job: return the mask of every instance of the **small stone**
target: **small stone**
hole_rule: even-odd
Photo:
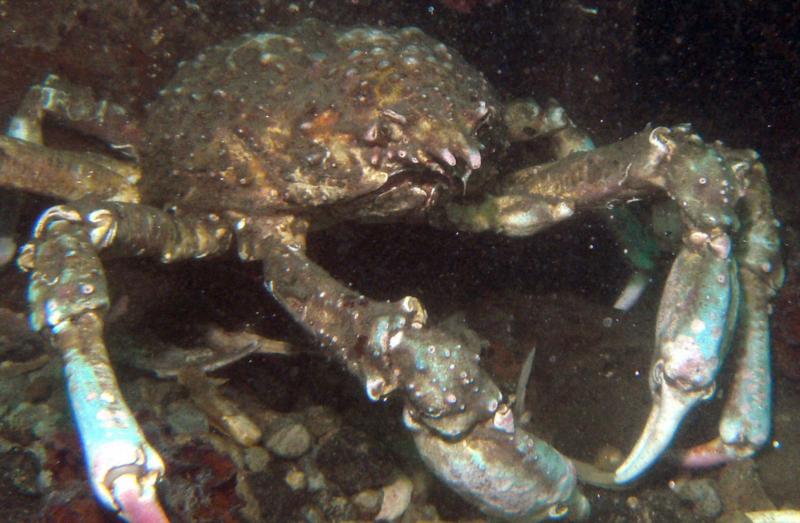
[[[305,474],[301,471],[294,468],[291,468],[287,473],[285,477],[285,481],[293,491],[297,491],[304,490],[307,485]]]
[[[314,497],[314,502],[317,507],[321,509],[325,516],[325,521],[359,521],[358,509],[352,504],[349,498],[339,495],[334,495],[329,491],[318,492]]]
[[[322,442],[316,456],[316,464],[327,480],[337,485],[346,495],[351,496],[370,488],[378,488],[386,483],[386,478],[391,477],[396,470],[393,458],[384,447],[372,440],[368,434],[345,425],[336,432]]]
[[[707,518],[715,518],[722,513],[722,503],[714,485],[710,479],[703,478],[701,479],[680,479],[668,482],[670,489],[682,500],[691,503],[694,512],[698,515]]]
[[[373,513],[377,512],[381,505],[382,499],[381,492],[371,489],[367,489],[356,494],[353,498],[354,505],[361,510],[368,513]]]
[[[279,418],[270,428],[266,441],[267,448],[280,457],[288,459],[293,459],[303,455],[310,449],[312,441],[311,435],[304,425],[291,418]]]
[[[375,520],[382,520],[393,521],[401,517],[409,506],[413,489],[413,484],[410,479],[405,476],[401,476],[391,484],[383,488],[383,499],[380,511]]]
[[[328,521],[325,516],[320,509],[314,506],[306,506],[301,511],[303,515],[304,519],[307,523],[325,523]]]
[[[315,492],[321,491],[327,488],[327,484],[326,480],[324,476],[320,470],[314,466],[308,466],[308,464],[306,468],[307,484],[308,490]]]
[[[353,508],[348,498],[341,496],[335,496],[330,499],[325,511],[333,521],[337,521],[354,519],[355,515]]]
[[[265,449],[261,447],[249,447],[244,450],[244,457],[245,463],[249,470],[255,472],[264,472],[267,468],[271,459],[270,453]]]
[[[172,402],[167,406],[166,419],[174,434],[204,434],[209,431],[208,420],[204,413],[197,408],[192,402],[185,400],[180,400]]]
[[[338,429],[341,424],[341,420],[334,410],[326,406],[312,406],[307,409],[305,413],[305,422],[309,430],[315,438],[319,438]]]

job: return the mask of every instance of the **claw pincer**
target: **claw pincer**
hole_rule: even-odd
[[[46,329],[52,338],[53,343],[62,353],[70,402],[84,451],[89,479],[97,496],[105,506],[132,522],[167,522],[157,497],[156,484],[165,472],[164,464],[158,453],[150,446],[119,390],[102,337],[103,331],[102,315],[108,304],[106,284],[100,268],[100,262],[85,230],[80,213],[67,207],[54,207],[43,215],[37,224],[33,242],[26,245],[20,258],[20,266],[32,272],[29,299],[32,305],[31,322],[34,330]]]
[[[708,146],[685,125],[673,129],[657,128],[649,134],[653,152],[641,173],[654,184],[663,186],[678,204],[685,229],[683,243],[666,283],[657,319],[656,340],[657,353],[650,376],[653,407],[642,434],[628,457],[615,473],[616,483],[627,483],[637,478],[665,451],[686,414],[697,404],[713,395],[721,366],[732,345],[739,358],[731,389],[727,395],[719,427],[719,437],[682,454],[681,461],[686,466],[709,466],[751,455],[767,441],[770,431],[769,302],[783,281],[783,270],[779,255],[778,223],[771,210],[769,191],[763,166],[755,152],[731,150],[718,142]]]
[[[424,460],[441,480],[489,515],[514,520],[536,521],[553,517],[583,519],[589,514],[588,503],[577,489],[575,469],[569,461],[547,444],[515,426],[513,415],[497,386],[480,366],[479,348],[449,332],[424,325],[427,315],[417,299],[406,298],[398,302],[373,302],[330,278],[323,277],[322,269],[308,262],[303,253],[269,237],[265,241],[265,275],[274,295],[291,314],[313,328],[335,356],[362,381],[371,400],[377,400],[397,390],[405,393],[404,419]],[[348,312],[344,321],[322,325],[322,320],[344,309]],[[292,278],[276,278],[282,272],[290,274]]]
[[[444,482],[488,515],[514,521],[539,521],[550,518],[585,519],[589,514],[589,503],[577,489],[576,473],[573,464],[548,444],[519,428],[509,428],[498,427],[493,418],[477,424],[465,437],[453,441],[444,438],[427,428],[418,426],[414,432],[414,439],[421,456],[430,469]]]
[[[728,257],[720,258],[707,252],[694,252],[685,249],[678,256],[666,284],[657,322],[656,344],[658,351],[650,376],[650,385],[654,400],[650,416],[639,440],[627,459],[616,472],[616,481],[621,484],[632,480],[657,459],[670,443],[678,426],[687,413],[699,402],[710,397],[715,390],[715,379],[728,348],[728,332],[735,321],[738,286],[734,265]]]
[[[398,362],[410,362],[406,390],[410,392],[404,414],[405,425],[413,431],[416,445],[424,461],[439,478],[466,499],[489,515],[510,520],[538,521],[550,518],[584,519],[589,513],[589,504],[578,490],[575,469],[570,461],[545,442],[515,426],[512,410],[503,401],[499,389],[477,364],[480,358],[470,348],[447,338],[440,330],[409,331],[394,350],[406,353],[395,356]]]

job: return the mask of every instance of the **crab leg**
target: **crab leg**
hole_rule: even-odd
[[[240,254],[244,259],[263,259],[266,287],[297,321],[364,383],[367,395],[375,401],[398,389],[405,393],[404,421],[414,431],[416,444],[424,460],[441,479],[488,514],[508,518],[528,518],[534,521],[548,517],[586,517],[589,505],[576,488],[575,470],[569,461],[547,444],[515,427],[511,409],[503,402],[499,389],[479,366],[479,348],[440,330],[424,326],[426,312],[415,298],[407,297],[395,303],[373,301],[340,284],[305,256],[305,224],[289,218],[285,220],[246,221],[237,225]]]
[[[105,156],[52,149],[36,143],[0,135],[0,186],[22,190],[66,200],[76,200],[90,196],[94,199],[136,203],[140,198],[136,184],[140,177],[140,171],[135,165],[110,158]]]
[[[543,108],[533,99],[521,99],[512,102],[507,105],[504,117],[511,141],[546,140],[555,160],[561,160],[575,153],[589,152],[597,147],[587,133],[575,125],[560,105],[552,98]],[[623,206],[615,206],[609,211],[603,208],[600,213],[619,242],[623,253],[629,264],[633,268],[633,272],[616,302],[614,307],[621,310],[628,310],[638,299],[646,287],[655,266],[657,248],[652,237],[632,212]]]
[[[88,89],[77,87],[50,74],[41,84],[31,87],[10,123],[5,136],[0,136],[0,186],[17,189],[68,200],[75,200],[90,196],[103,200],[139,202],[139,195],[135,185],[140,179],[139,169],[135,166],[100,155],[53,150],[44,146],[42,125],[46,114],[69,124],[72,128],[104,140],[116,149],[135,155],[134,145],[139,141],[138,128],[121,106],[104,100],[97,100]],[[2,214],[0,221],[0,267],[13,257],[15,249],[13,234],[22,194],[4,188],[0,193],[0,207]]]
[[[661,329],[667,323],[660,313],[656,343],[661,356],[656,362],[651,378],[654,406],[649,420],[633,451],[616,472],[616,481],[621,484],[635,479],[656,459],[669,442],[684,414],[683,403],[692,404],[711,395],[715,386],[715,376],[728,349],[735,325],[739,364],[722,413],[719,438],[690,450],[683,460],[686,465],[710,465],[752,455],[769,437],[771,408],[771,385],[769,363],[769,299],[774,296],[784,277],[778,251],[777,223],[769,206],[769,191],[763,167],[754,153],[728,150],[717,143],[714,150],[720,155],[720,164],[728,165],[733,176],[715,180],[712,169],[696,169],[709,177],[705,181],[723,187],[730,200],[735,202],[738,190],[744,204],[744,229],[733,252],[727,234],[709,235],[695,231],[688,235],[688,243],[707,246],[712,257],[729,259],[736,272],[728,279],[722,271],[716,276],[720,284],[709,288],[699,301],[725,300],[724,282],[729,281],[733,292],[725,328],[718,324],[724,309],[690,310],[684,322],[692,332],[678,333],[689,337],[671,336]],[[680,294],[669,301],[665,290],[662,308],[693,302],[690,294]],[[704,360],[702,356],[712,347],[716,349],[715,359]],[[658,362],[664,362],[664,379],[658,382]],[[691,272],[680,270],[679,277],[691,279]],[[685,353],[690,344],[698,344],[690,355]],[[712,205],[706,219],[714,219]],[[734,309],[738,306],[738,319]],[[701,321],[706,329],[700,329]]]
[[[63,356],[70,400],[84,449],[90,481],[98,498],[104,505],[130,521],[167,521],[157,499],[155,485],[164,473],[164,464],[157,452],[149,445],[119,390],[102,337],[104,314],[109,302],[105,279],[97,251],[106,248],[120,255],[156,255],[166,262],[189,257],[200,257],[225,251],[229,244],[231,234],[212,217],[172,217],[156,209],[135,205],[107,203],[97,207],[85,202],[77,202],[69,206],[57,206],[46,211],[37,223],[32,241],[23,248],[19,262],[24,269],[32,272],[29,294],[32,327],[36,330],[45,330]]]
[[[56,75],[49,75],[41,84],[30,88],[9,126],[6,137],[0,137],[0,184],[72,200],[99,192],[113,194],[94,194],[99,197],[121,201],[138,201],[138,195],[130,187],[140,178],[134,168],[123,166],[118,162],[95,155],[95,161],[87,162],[76,154],[54,152],[42,147],[43,143],[42,124],[46,113],[58,119],[68,121],[72,127],[105,140],[114,147],[134,153],[131,141],[139,142],[137,127],[130,120],[122,107],[106,101],[95,99],[90,90],[79,88],[61,80]],[[0,198],[0,268],[13,258],[16,248],[13,236],[22,195],[18,192],[1,190]],[[128,177],[111,172],[115,168],[107,164],[119,164],[116,173],[127,171]],[[52,179],[60,174],[59,180]],[[42,175],[43,170],[50,176]]]
[[[766,302],[780,283],[775,224],[769,209],[768,187],[754,153],[732,151],[719,144],[707,145],[685,125],[673,129],[655,128],[613,145],[571,155],[559,161],[511,173],[497,193],[476,204],[450,204],[446,216],[459,228],[475,231],[492,230],[512,236],[526,236],[573,215],[580,207],[591,208],[615,200],[664,191],[678,203],[684,225],[683,246],[673,265],[659,310],[656,341],[657,353],[649,380],[655,403],[642,435],[628,458],[615,473],[618,484],[631,481],[652,464],[667,447],[686,413],[699,401],[710,397],[715,389],[716,376],[727,352],[739,304],[739,262],[743,267],[742,281],[747,309],[743,314],[744,367],[737,376],[737,385],[721,427],[723,442],[762,442],[769,427],[763,413],[769,413]],[[745,246],[735,252],[731,243],[739,224],[734,208],[741,197],[751,209],[745,215],[747,229],[740,242]]]
[[[738,262],[742,297],[742,305],[739,312],[735,350],[740,355],[731,390],[728,394],[724,405],[719,429],[720,437],[682,453],[682,462],[689,467],[704,467],[750,456],[766,442],[770,434],[771,396],[769,337],[769,303],[783,282],[784,272],[779,252],[778,224],[771,211],[768,187],[763,166],[758,162],[752,168],[749,176],[752,182],[744,199],[744,226],[740,248],[735,255]]]
[[[574,465],[548,444],[518,427],[503,431],[499,417],[511,418],[510,424],[513,428],[513,416],[506,406],[495,418],[482,422],[463,438],[453,441],[445,439],[433,432],[406,420],[407,425],[413,430],[415,443],[424,461],[437,476],[462,496],[481,508],[486,513],[492,516],[511,520],[538,521],[551,518],[555,519],[584,520],[590,513],[589,503],[576,487],[577,478]]]
[[[704,245],[700,251],[684,248],[678,254],[666,283],[657,321],[656,344],[657,355],[649,379],[654,402],[651,412],[637,444],[615,474],[617,483],[625,483],[635,478],[657,459],[670,443],[683,418],[700,401],[710,398],[715,390],[715,379],[728,348],[728,332],[734,324],[737,307],[738,282],[733,261],[729,256],[719,257],[705,250]]]
[[[10,123],[8,131],[9,136],[33,143],[43,144],[42,125],[46,113],[59,121],[68,123],[69,127],[100,139],[114,148],[135,157],[141,138],[139,127],[122,106],[109,101],[96,98],[90,89],[77,86],[60,78],[56,75],[50,73],[41,84],[30,88]]]

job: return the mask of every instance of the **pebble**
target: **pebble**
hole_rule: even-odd
[[[307,506],[302,509],[303,516],[306,523],[326,523],[327,519],[320,509],[314,506]]]
[[[310,449],[312,442],[312,436],[306,427],[301,423],[289,417],[284,418],[279,418],[271,427],[266,442],[266,447],[279,457],[289,459],[294,459],[303,455]]]
[[[337,413],[329,407],[325,406],[311,406],[305,412],[305,421],[310,431],[315,438],[319,438],[338,429],[341,425],[341,420]]]
[[[722,502],[712,481],[706,478],[699,479],[679,479],[668,482],[670,489],[682,500],[691,503],[694,513],[705,518],[717,518],[722,512]]]
[[[287,473],[285,477],[285,481],[294,492],[306,489],[307,484],[305,474],[301,471],[294,468],[291,468]]]
[[[352,496],[366,489],[376,489],[382,487],[387,482],[387,478],[393,477],[396,470],[393,456],[381,445],[376,442],[366,433],[345,425],[322,441],[316,455],[316,465],[328,481],[337,485],[347,496]]]
[[[244,457],[245,463],[249,470],[255,472],[264,472],[267,468],[271,460],[271,455],[267,450],[261,447],[247,447],[244,451]]]
[[[413,490],[413,485],[410,479],[405,476],[401,476],[391,484],[383,488],[383,499],[380,511],[375,520],[380,520],[393,521],[399,518],[406,510],[410,503]]]
[[[191,401],[185,400],[178,400],[168,404],[166,411],[166,420],[174,434],[204,434],[209,431],[209,427],[207,418],[204,413],[197,408]]]
[[[343,496],[334,496],[321,494],[315,497],[317,506],[321,508],[327,519],[324,521],[356,521],[358,516],[357,509],[353,506],[348,498]]]
[[[365,512],[374,513],[380,508],[382,500],[381,492],[373,489],[367,489],[356,494],[353,498],[354,505]]]
[[[328,485],[324,476],[320,470],[315,466],[309,466],[307,463],[306,468],[306,473],[308,486],[308,490],[315,492],[321,491],[327,488]]]

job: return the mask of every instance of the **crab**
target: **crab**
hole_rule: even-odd
[[[45,332],[63,357],[68,390],[93,489],[100,502],[129,521],[166,521],[155,491],[166,465],[144,436],[118,388],[102,335],[109,299],[100,256],[152,256],[164,262],[220,256],[235,248],[240,260],[263,262],[264,287],[325,350],[361,381],[369,398],[376,401],[394,392],[404,400],[403,418],[425,463],[446,484],[491,516],[514,520],[587,517],[589,510],[572,461],[518,425],[508,399],[480,366],[480,349],[463,338],[429,324],[421,301],[409,296],[395,302],[374,301],[337,281],[306,256],[306,234],[346,220],[423,222],[450,230],[524,237],[592,208],[663,193],[676,202],[683,224],[682,243],[665,286],[657,320],[656,351],[649,381],[654,404],[637,445],[613,475],[589,481],[625,485],[644,473],[665,451],[687,411],[714,393],[718,371],[732,344],[741,356],[722,414],[719,437],[684,454],[686,464],[709,464],[752,454],[767,440],[770,428],[768,309],[783,274],[778,252],[778,224],[773,215],[765,170],[754,152],[703,141],[688,125],[648,128],[628,139],[598,149],[554,101],[542,107],[530,98],[502,103],[486,80],[456,52],[415,28],[336,28],[313,19],[280,31],[245,35],[210,48],[179,66],[173,80],[161,91],[139,123],[126,109],[53,75],[30,89],[0,143],[0,186],[39,193],[66,201],[43,212],[17,261],[31,276],[28,296],[32,329]],[[45,116],[99,138],[126,157],[55,150],[42,144],[42,121]],[[510,168],[503,155],[510,142],[545,140],[553,156],[547,164]]]

